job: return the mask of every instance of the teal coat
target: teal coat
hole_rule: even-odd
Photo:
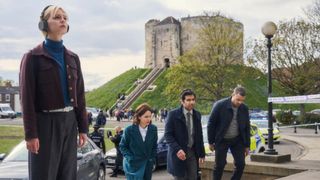
[[[152,174],[152,168],[155,162],[157,151],[157,127],[151,124],[148,127],[146,137],[144,142],[140,133],[138,125],[134,125],[128,126],[125,130],[119,146],[122,153],[124,157],[123,162],[123,167],[126,176],[128,180],[151,180]]]

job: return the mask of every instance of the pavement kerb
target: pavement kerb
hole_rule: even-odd
[[[296,160],[298,160],[305,156],[305,155],[309,153],[309,149],[308,147],[303,145],[297,141],[292,139],[289,137],[287,136],[289,135],[282,135],[282,138],[280,138],[294,143],[298,145],[300,149],[301,147],[302,151],[301,156],[300,154],[297,158],[296,156]]]
[[[318,153],[314,151],[314,144],[309,142],[305,140],[303,136],[298,138],[299,137],[295,135],[289,136],[291,135],[282,135],[282,139],[292,142],[296,144],[302,149],[302,153],[296,159],[286,163],[281,163],[277,164],[275,163],[271,163],[253,162],[246,158],[246,166],[244,172],[250,174],[259,174],[268,176],[268,175],[282,179],[299,180],[297,179],[308,180],[315,179],[314,177],[315,175],[320,175],[320,162],[318,159],[310,160],[310,156],[318,155]],[[205,165],[201,166],[201,170],[203,170],[203,174],[205,178],[212,178],[212,172],[214,160],[212,159],[206,159]],[[225,168],[226,171],[233,171],[233,167],[232,158],[230,159],[228,158],[227,162],[228,162]],[[310,151],[310,147],[313,147],[313,151]],[[308,155],[306,159],[303,158]],[[316,180],[320,178],[317,176]],[[320,148],[319,151],[320,154]]]

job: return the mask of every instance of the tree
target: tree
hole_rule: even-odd
[[[318,33],[320,28],[318,24],[309,23],[304,20],[300,20],[292,19],[292,20],[280,22],[278,26],[278,31],[273,39],[272,64],[272,75],[286,91],[289,95],[303,95],[317,93],[320,91],[320,77],[319,75],[320,61],[319,57],[320,53],[320,37]],[[248,58],[252,60],[253,65],[261,69],[266,73],[267,61],[267,53],[266,40],[257,39],[252,42],[253,48],[251,53]],[[300,105],[301,114],[304,114],[304,105]]]
[[[310,5],[306,8],[304,9],[304,13],[306,14],[308,18],[311,22],[316,24],[320,24],[320,0],[315,0],[312,5]]]
[[[11,86],[15,83],[14,82],[13,80],[9,80],[3,79],[0,75],[0,86],[13,87]]]
[[[215,101],[230,94],[230,90],[234,88],[238,84],[242,82],[239,77],[241,71],[238,70],[238,66],[243,63],[243,28],[242,24],[218,14],[212,16],[204,15],[198,35],[198,43],[189,51],[180,57],[177,65],[173,66],[167,76],[167,78],[169,83],[165,92],[167,96],[174,96],[170,99],[176,99],[176,97],[183,88],[192,88],[198,95],[197,99],[207,101]]]

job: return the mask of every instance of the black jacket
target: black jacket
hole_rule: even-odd
[[[123,133],[122,129],[119,133],[114,136],[112,136],[109,138],[115,145],[115,147],[117,151],[117,156],[122,154],[121,153],[121,152],[119,148],[119,144],[121,140]]]
[[[182,107],[173,110],[169,112],[166,122],[165,128],[165,132],[164,136],[169,146],[168,150],[167,159],[167,168],[168,172],[174,176],[184,176],[186,169],[186,162],[179,159],[176,154],[182,148],[186,153],[187,149],[188,139],[188,135],[185,116],[183,113],[183,107]],[[194,141],[194,149],[196,153],[197,160],[205,157],[205,153],[203,139],[201,120],[201,115],[199,111],[193,110],[193,125],[194,137],[193,135]]]
[[[101,149],[102,149],[105,154],[106,151],[105,144],[103,135],[99,132],[97,131],[93,131],[95,132],[92,132],[89,136],[92,141]]]
[[[209,144],[219,144],[223,139],[233,117],[233,113],[231,101],[231,97],[230,97],[218,101],[214,103],[209,119],[207,127],[208,139]],[[241,138],[242,141],[245,146],[246,147],[250,147],[250,124],[248,108],[245,104],[241,104],[239,108],[238,107],[237,119],[239,127],[239,131]]]

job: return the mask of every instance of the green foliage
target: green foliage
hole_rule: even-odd
[[[280,111],[280,112],[276,114],[276,117],[277,121],[278,121],[284,125],[290,125],[294,124],[295,120],[297,124],[298,123],[300,123],[296,120],[298,119],[292,114],[292,111]]]
[[[134,88],[135,87],[134,82],[139,78],[143,78],[149,71],[150,73],[150,69],[131,69],[113,79],[100,87],[87,93],[86,94],[86,100],[87,106],[89,106],[98,107],[103,109],[112,107],[115,103],[118,97],[118,94],[121,93],[129,94]]]
[[[174,77],[182,81],[187,81],[193,77],[185,78],[175,73],[175,67],[180,65],[176,65],[164,71],[153,84],[157,86],[154,91],[146,91],[133,103],[132,108],[136,108],[140,104],[145,102],[158,110],[162,108],[172,109],[180,105],[179,96],[181,91],[186,88],[194,89],[197,96],[197,100],[196,109],[200,110],[204,114],[210,113],[212,107],[213,101],[207,100],[206,95],[193,86],[180,86],[180,81],[173,81]],[[267,75],[252,67],[240,66],[236,65],[231,67],[233,72],[241,72],[241,76],[234,76],[234,79],[239,81],[247,90],[247,94],[245,103],[251,108],[258,108],[266,110],[267,108],[267,99],[268,95],[267,84]],[[272,95],[275,97],[280,96],[288,96],[291,94],[285,94],[283,89],[277,81],[273,81],[273,91]],[[122,80],[122,82],[115,84],[120,84],[124,85],[125,81],[123,79],[127,79],[135,75],[137,71],[129,71],[119,76]],[[274,104],[273,107],[283,109],[290,109],[294,110],[299,109],[299,105],[288,105],[284,104],[278,105]],[[310,104],[306,104],[306,110],[320,108],[320,105]],[[223,98],[231,95],[233,87],[224,91],[223,92]],[[113,86],[106,86],[103,92],[111,92],[115,87]],[[151,70],[145,70],[141,76],[145,76]],[[115,82],[118,77],[105,84],[110,84],[110,82]],[[114,91],[114,98],[115,100],[118,93]],[[167,92],[168,88],[172,88],[169,93]],[[102,95],[94,95],[98,97],[102,97]],[[130,87],[131,83],[125,87]],[[195,86],[199,86],[197,83]],[[96,91],[91,93],[97,93]]]
[[[306,113],[305,116],[305,123],[309,124],[310,123],[317,123],[315,122],[319,123],[320,121],[320,115],[318,114]]]
[[[278,81],[283,88],[283,90],[289,94],[296,95],[304,95],[318,93],[320,89],[320,85],[319,70],[320,66],[319,55],[320,44],[318,43],[320,39],[319,35],[320,25],[313,24],[303,20],[292,19],[292,20],[285,21],[278,23],[278,28],[277,32],[272,40],[273,45],[272,54],[272,75],[274,79]],[[265,39],[257,39],[251,43],[251,53],[248,53],[248,58],[253,65],[266,73],[267,63],[267,50],[265,42]]]
[[[242,24],[234,21],[232,19],[226,18],[218,14],[209,18],[208,16],[204,16],[205,19],[200,24],[201,28],[198,33],[199,41],[193,48],[182,55],[179,59],[179,64],[173,66],[167,77],[168,81],[170,81],[166,89],[165,94],[171,98],[186,88],[191,88],[198,94],[197,99],[200,104],[215,101],[229,95],[229,91],[234,88],[238,84],[242,84],[241,71],[238,70],[241,68],[242,60],[243,38],[243,29]]]

